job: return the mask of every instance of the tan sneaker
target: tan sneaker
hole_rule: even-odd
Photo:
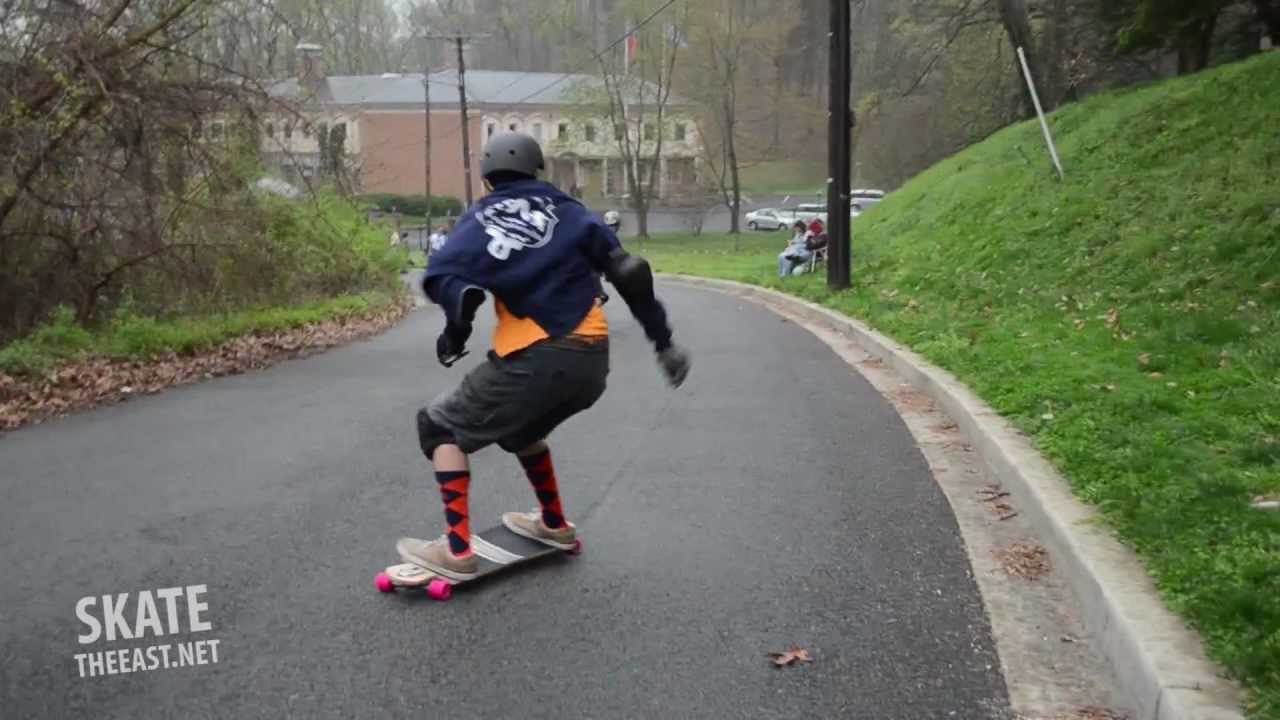
[[[461,581],[473,579],[478,573],[478,559],[473,555],[462,557],[455,556],[450,550],[447,536],[442,536],[436,540],[428,541],[411,538],[401,538],[395,547],[403,560],[420,566],[446,578]]]
[[[542,520],[542,513],[540,509],[536,509],[529,512],[505,512],[502,517],[503,523],[508,529],[517,534],[562,550],[574,550],[576,546],[576,529],[572,524],[567,522],[563,527],[554,529],[547,527]]]

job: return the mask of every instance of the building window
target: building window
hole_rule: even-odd
[[[686,125],[683,123],[676,123],[674,131],[674,141],[682,142],[686,140],[687,134]]]
[[[623,139],[623,135],[624,129],[622,125],[618,125],[614,124],[614,136],[615,140],[620,141]]]
[[[595,142],[596,136],[595,124],[587,123],[584,128],[584,134],[586,142]]]
[[[267,122],[265,128],[265,135],[270,138],[274,138],[275,134],[275,128],[273,123]]]
[[[287,141],[292,139],[293,133],[293,127],[291,122],[284,127],[283,134],[285,140]]]
[[[309,123],[305,123],[302,125],[303,137],[306,138],[310,138],[312,134],[312,129]]]
[[[543,125],[540,123],[535,123],[533,126],[532,137],[539,142],[543,141],[542,140],[542,135]]]
[[[569,138],[569,127],[567,123],[560,123],[558,126],[558,139],[562,141],[567,141]]]
[[[494,134],[495,130],[495,124],[489,123],[486,129],[486,138],[492,138]]]
[[[221,121],[216,121],[212,123],[211,122],[209,135],[211,140],[216,141],[220,141],[223,137],[224,125]]]
[[[510,123],[508,127],[509,132],[518,132],[518,123]]]
[[[644,125],[643,132],[645,141],[652,141],[656,139],[656,135],[655,126],[651,123],[645,123]]]

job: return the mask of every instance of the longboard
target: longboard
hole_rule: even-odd
[[[503,525],[499,525],[472,536],[472,550],[479,560],[479,566],[475,577],[467,580],[456,580],[438,575],[432,571],[413,563],[402,563],[389,566],[375,577],[375,584],[379,591],[386,593],[394,592],[398,588],[410,589],[423,587],[431,598],[442,601],[451,598],[453,586],[476,581],[498,572],[563,551],[576,555],[582,553],[582,544],[579,538],[572,549],[564,550],[526,538],[513,532]]]

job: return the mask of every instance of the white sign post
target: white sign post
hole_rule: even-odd
[[[1051,158],[1061,181],[1064,179],[1064,174],[1038,95],[1023,47],[1018,47],[1017,51],[1021,64],[1026,82],[1029,89],[1050,154]]]

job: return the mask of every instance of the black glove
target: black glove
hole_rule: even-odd
[[[659,364],[672,387],[679,387],[685,379],[690,369],[691,359],[686,350],[672,344],[664,350],[660,351],[657,356]]]
[[[438,360],[444,367],[449,368],[460,359],[468,354],[465,348],[465,341],[460,341],[447,330],[438,337],[436,349]]]

